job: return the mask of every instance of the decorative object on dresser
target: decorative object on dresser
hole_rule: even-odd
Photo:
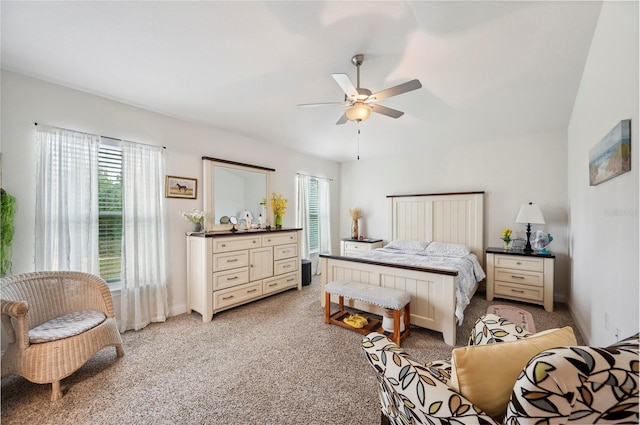
[[[504,228],[503,231],[501,239],[504,243],[504,249],[507,250],[509,249],[511,240],[512,232],[512,230],[508,228]]]
[[[532,246],[535,249],[541,254],[545,254],[549,252],[546,248],[553,241],[553,237],[551,235],[541,231],[537,229],[537,231],[532,232],[531,240]]]
[[[373,249],[381,248],[383,245],[383,239],[364,239],[355,240],[351,238],[341,238],[341,256],[357,256],[369,251]]]
[[[180,216],[184,218],[188,221],[192,223],[192,232],[200,232],[202,229],[202,223],[204,222],[205,212],[195,209],[195,208],[187,212],[181,211]]]
[[[545,222],[541,211],[539,207],[531,202],[528,204],[521,205],[519,212],[516,218],[516,223],[527,224],[526,231],[526,244],[524,250],[525,253],[529,253],[533,252],[530,241],[531,233],[531,224],[545,224]]]
[[[353,209],[349,209],[349,214],[352,220],[351,229],[351,238],[355,240],[357,240],[359,235],[359,226],[358,221],[362,216],[362,212],[360,208],[351,208]]]
[[[274,214],[275,220],[275,225],[276,229],[282,228],[282,223],[283,217],[286,212],[288,201],[289,200],[284,198],[281,194],[272,193],[271,203]]]
[[[300,228],[269,231],[263,230],[228,232],[207,232],[187,236],[187,312],[194,310],[200,313],[204,322],[209,322],[215,313],[293,288],[301,289],[299,234]]]
[[[449,345],[455,345],[457,322],[462,320],[462,311],[478,287],[475,270],[462,273],[456,269],[442,267],[413,265],[372,260],[368,258],[326,255],[321,253],[321,306],[325,306],[324,286],[329,282],[341,280],[366,283],[373,286],[381,286],[404,290],[411,293],[410,324],[443,333],[444,341]],[[426,251],[431,246],[445,248],[455,246],[465,249],[467,255],[477,257],[478,269],[482,269],[481,265],[484,260],[483,229],[483,209],[484,192],[466,192],[424,195],[406,195],[388,196],[391,227],[390,235],[392,242],[402,242],[400,248],[407,250],[421,249]],[[381,308],[349,299],[349,307],[366,311],[382,316],[385,311]],[[456,292],[464,289],[466,295],[458,299]],[[338,302],[337,297],[331,296],[332,303]],[[367,255],[379,250],[371,250]],[[467,286],[469,280],[475,281]]]
[[[496,297],[543,305],[546,311],[553,312],[554,268],[555,256],[550,253],[545,254],[537,253],[528,253],[520,251],[505,251],[501,248],[486,248],[486,296],[488,301],[492,301]]]

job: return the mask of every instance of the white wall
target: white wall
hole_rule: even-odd
[[[572,274],[570,307],[579,322],[584,339],[595,345],[606,345],[638,332],[639,314],[639,184],[638,95],[639,91],[638,42],[638,2],[604,2],[594,36],[568,130],[569,174],[568,186],[570,218],[570,250],[572,258]],[[588,174],[588,151],[620,121],[631,117],[632,171],[590,188]]]
[[[337,163],[317,158],[274,146],[263,141],[253,140],[202,125],[191,123],[3,70],[1,91],[2,123],[0,149],[2,153],[2,183],[4,188],[18,199],[13,250],[13,274],[34,271],[35,175],[36,147],[34,122],[149,144],[166,146],[166,172],[170,175],[199,178],[197,200],[168,199],[169,229],[169,276],[168,299],[171,316],[186,311],[186,251],[185,232],[190,230],[190,224],[177,213],[194,208],[202,209],[202,155],[277,169],[271,180],[272,190],[289,199],[289,208],[284,218],[284,226],[291,227],[295,226],[295,177],[297,172],[333,178],[332,198],[335,250],[339,249],[338,234],[339,167]]]
[[[412,152],[383,160],[362,160],[341,164],[342,181],[340,218],[341,222],[340,235],[347,238],[350,232],[349,208],[360,207],[363,211],[361,230],[366,236],[382,238],[388,241],[390,237],[390,226],[386,195],[481,191],[485,191],[485,246],[502,247],[501,235],[503,228],[509,227],[519,236],[524,237],[524,226],[514,222],[521,204],[532,202],[540,205],[547,224],[532,227],[553,234],[554,240],[548,248],[556,254],[555,287],[556,301],[563,301],[569,282],[569,267],[567,237],[567,213],[566,170],[567,156],[565,131],[532,135],[512,139],[476,141],[472,146],[459,144],[452,140],[427,140],[416,134],[415,148]]]

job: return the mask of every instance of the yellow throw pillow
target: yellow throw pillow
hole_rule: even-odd
[[[577,344],[573,331],[571,327],[565,327],[541,332],[520,340],[493,344],[464,347],[454,349],[452,353],[452,362],[451,383],[452,387],[489,415],[500,421],[505,415],[510,396],[518,376],[530,359],[545,350],[563,346],[572,346]]]

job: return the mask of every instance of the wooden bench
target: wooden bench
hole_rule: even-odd
[[[369,323],[362,328],[356,328],[344,323],[343,319],[352,313],[344,311],[344,298],[351,299],[393,310],[393,320],[394,324],[392,340],[399,346],[404,339],[410,334],[410,294],[404,291],[396,289],[371,285],[364,283],[344,281],[334,281],[325,285],[325,323],[335,325],[358,332],[364,335],[374,331],[385,333],[381,326],[382,321],[375,319],[369,319]],[[331,295],[339,296],[339,311],[331,314]],[[400,319],[404,308],[404,330],[402,333]]]

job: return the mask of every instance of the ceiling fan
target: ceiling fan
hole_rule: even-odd
[[[352,57],[351,62],[357,67],[357,86],[354,86],[351,80],[347,74],[339,73],[332,74],[332,76],[345,93],[345,98],[343,102],[331,102],[304,104],[297,105],[302,107],[313,106],[341,105],[349,107],[336,123],[338,125],[343,124],[349,120],[359,122],[368,119],[372,111],[384,115],[394,118],[398,118],[405,113],[376,103],[384,99],[418,89],[422,87],[420,81],[416,79],[407,82],[372,94],[370,90],[360,87],[360,68],[364,59],[364,54],[358,54]]]

